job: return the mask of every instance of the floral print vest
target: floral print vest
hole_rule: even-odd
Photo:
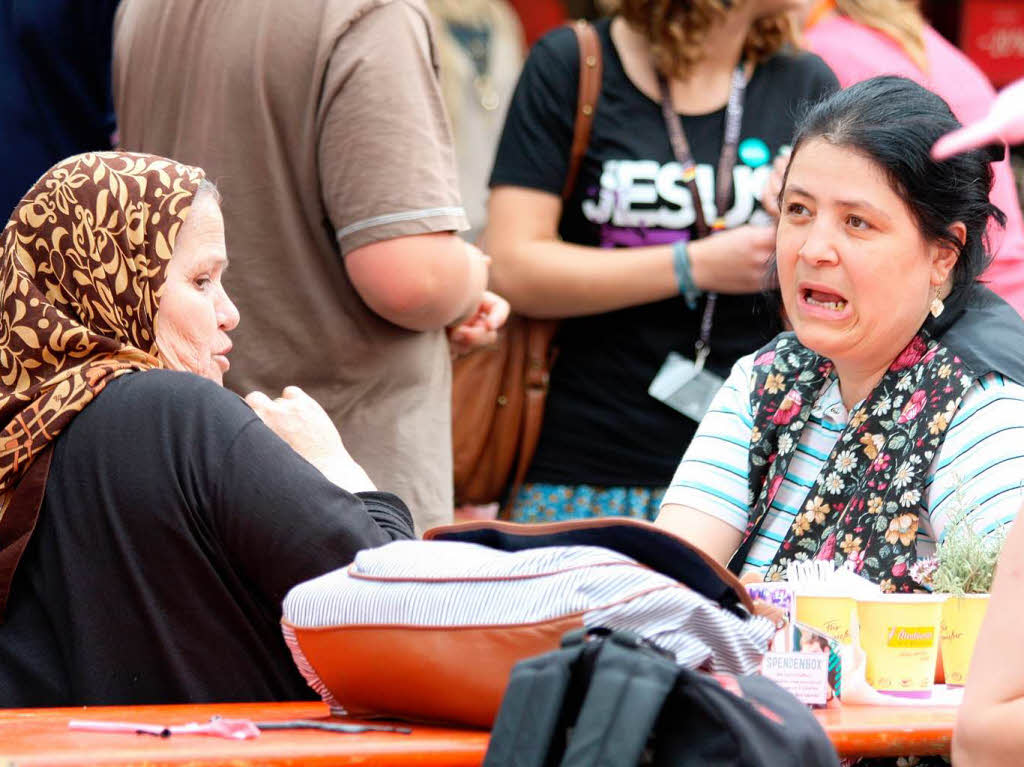
[[[916,541],[928,470],[963,397],[977,376],[953,353],[922,330],[900,354],[868,397],[856,407],[767,570],[766,580],[781,580],[790,561],[816,558],[851,564],[856,572],[881,585],[884,591],[910,591],[916,588],[908,573],[916,558]],[[741,552],[749,551],[750,538],[758,532],[788,469],[813,406],[830,377],[833,363],[801,345],[793,333],[783,333],[756,355],[752,373],[751,402],[754,422],[749,457],[750,518]]]

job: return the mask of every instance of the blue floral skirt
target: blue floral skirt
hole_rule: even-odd
[[[588,485],[562,485],[542,483],[527,483],[522,486],[513,506],[511,521],[528,523],[560,521],[604,517],[629,517],[648,520],[653,520],[656,516],[666,488],[632,487],[611,487]]]

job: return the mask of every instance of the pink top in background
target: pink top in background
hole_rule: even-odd
[[[806,47],[823,58],[832,69],[843,87],[877,75],[896,74],[910,78],[933,91],[946,100],[959,121],[965,124],[981,120],[988,114],[996,96],[994,88],[979,68],[931,27],[925,27],[926,54],[930,72],[922,72],[893,39],[882,33],[841,16],[836,15],[823,20],[805,34]],[[1020,314],[1024,315],[1024,223],[1009,160],[994,164],[995,178],[990,200],[1008,216],[1005,232],[994,226],[988,229],[995,259],[983,278],[993,290],[1010,303]]]

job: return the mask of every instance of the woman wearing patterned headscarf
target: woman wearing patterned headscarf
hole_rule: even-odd
[[[324,412],[299,390],[289,388],[277,402],[255,393],[247,404],[220,386],[238,314],[219,282],[227,261],[217,192],[200,170],[148,155],[105,153],[72,157],[49,170],[26,195],[3,232],[0,256],[0,707],[297,698],[311,695],[291,660],[278,628],[280,600],[293,584],[343,565],[360,549],[412,535],[411,517],[399,498],[379,492],[348,455]]]

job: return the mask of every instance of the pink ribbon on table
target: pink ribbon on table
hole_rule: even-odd
[[[207,735],[236,740],[254,738],[260,736],[260,729],[249,719],[229,719],[214,716],[209,722],[194,722],[181,725],[166,726],[162,725],[120,721],[74,720],[69,721],[69,729],[102,732],[126,732],[138,734],[149,734],[162,737],[179,734]]]

